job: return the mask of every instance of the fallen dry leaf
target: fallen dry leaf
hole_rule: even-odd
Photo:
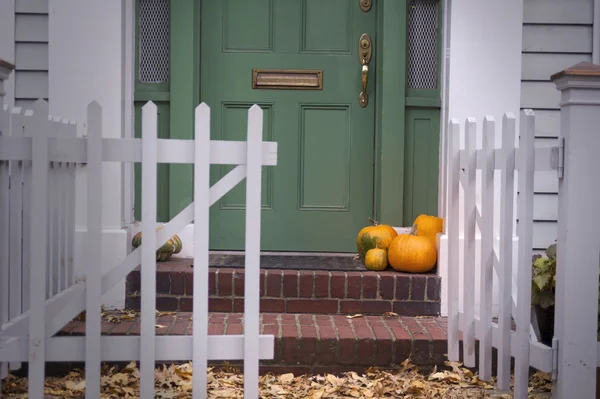
[[[291,373],[277,375],[267,374],[259,378],[260,399],[329,399],[354,398],[457,399],[512,398],[512,395],[495,391],[492,383],[479,380],[477,376],[457,362],[447,362],[444,369],[435,368],[429,372],[425,372],[407,359],[396,370],[382,370],[372,367],[363,373],[351,372],[335,374],[297,376]],[[155,399],[192,399],[193,363],[162,365],[155,370]],[[101,384],[103,399],[131,399],[139,397],[139,371],[136,362],[131,362],[123,368],[103,366]],[[243,376],[235,367],[227,366],[217,369],[210,366],[207,370],[208,399],[243,399]],[[73,370],[61,378],[46,378],[45,394],[57,398],[83,398],[85,390],[85,374],[80,370]],[[23,399],[27,397],[27,380],[10,374],[2,383],[2,394],[7,397]],[[530,389],[535,398],[546,398],[552,387],[550,375],[545,373],[534,373],[530,380]]]
[[[360,314],[355,314],[353,315],[347,315],[346,318],[351,319],[361,317],[364,315]]]

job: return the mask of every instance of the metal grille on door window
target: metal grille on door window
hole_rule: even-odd
[[[438,14],[439,0],[410,0],[410,7],[408,13],[408,24],[409,28],[408,39],[408,87],[412,89],[436,89],[438,85]]]
[[[163,83],[168,81],[169,77],[169,35],[170,19],[169,0],[140,0],[139,5],[139,81],[142,83]]]

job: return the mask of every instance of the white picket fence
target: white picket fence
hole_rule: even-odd
[[[29,238],[32,225],[36,228],[40,227],[31,214],[32,184],[31,141],[39,126],[38,114],[34,115],[32,111],[4,106],[0,113],[0,147],[8,151],[6,138],[18,138],[21,142],[26,141],[29,147],[28,159],[6,152],[9,156],[0,160],[0,326],[10,320],[18,317],[30,309],[29,289],[31,276],[30,264],[31,242]],[[61,292],[73,284],[73,267],[74,251],[73,242],[75,223],[75,163],[58,157],[48,164],[47,185],[48,191],[46,204],[47,218],[46,274],[46,286],[41,289],[47,299]],[[45,124],[48,130],[48,136],[55,138],[76,138],[76,125],[70,121],[50,116],[45,112]],[[6,377],[8,370],[8,364],[3,362],[0,366],[0,378]],[[9,367],[14,370],[20,368],[20,363],[14,362]],[[39,268],[33,276],[41,275]]]
[[[207,379],[206,368],[208,360],[243,360],[245,398],[258,398],[259,360],[274,358],[274,336],[259,334],[259,271],[262,167],[277,165],[277,142],[262,142],[263,112],[256,104],[248,110],[248,142],[210,140],[210,108],[202,102],[195,110],[194,140],[157,139],[157,106],[150,101],[142,109],[142,139],[103,139],[101,106],[93,101],[87,108],[87,137],[74,138],[72,123],[61,124],[48,118],[48,106],[43,100],[37,100],[27,126],[31,137],[9,136],[0,138],[0,160],[32,167],[24,209],[29,210],[23,242],[27,241],[29,258],[24,267],[33,277],[20,287],[29,297],[29,308],[16,317],[9,316],[0,329],[0,362],[29,361],[29,398],[40,399],[44,397],[45,362],[86,361],[86,398],[100,398],[100,368],[103,361],[140,361],[140,398],[154,398],[154,361],[193,361],[195,372],[193,376],[193,398],[206,398]],[[154,288],[156,281],[155,250],[193,220],[195,224],[193,330],[193,336],[155,336],[155,290],[142,290],[140,336],[101,336],[101,297],[141,264],[141,285]],[[246,215],[244,335],[208,336],[208,260],[209,208],[246,177]],[[102,162],[142,162],[142,226],[143,244],[107,273],[102,274]],[[87,170],[87,242],[85,281],[72,281],[71,260],[57,273],[37,273],[57,264],[48,254],[67,254],[72,258],[72,246],[62,252],[52,245],[56,242],[72,243],[71,190],[60,194],[69,198],[62,208],[49,207],[62,186],[53,186],[54,165],[67,165],[68,176],[72,177],[72,165],[82,163]],[[194,201],[156,233],[157,167],[159,163],[185,163],[194,165]],[[52,337],[83,310],[86,311],[86,337]],[[238,165],[211,188],[209,177],[210,164]],[[2,251],[0,270],[5,276],[7,268],[6,252]],[[55,209],[70,209],[67,219],[55,214]],[[64,187],[72,190],[72,180],[64,179]],[[4,161],[0,184],[6,180]],[[0,190],[4,202],[7,190],[2,185]],[[49,298],[43,294],[51,287]],[[56,232],[67,235],[58,238]]]
[[[552,170],[552,148],[535,148],[534,116],[532,110],[525,110],[521,115],[518,133],[514,114],[504,114],[501,129],[501,148],[495,149],[497,129],[495,120],[489,116],[484,118],[482,129],[482,148],[476,147],[477,125],[475,119],[469,117],[464,124],[464,148],[460,147],[461,123],[454,119],[449,122],[449,173],[448,186],[449,190],[447,224],[448,254],[448,355],[450,360],[459,361],[459,330],[462,334],[464,364],[469,367],[476,367],[475,339],[479,340],[479,373],[482,380],[489,381],[492,376],[492,346],[498,349],[497,366],[498,388],[505,390],[510,389],[511,375],[511,357],[515,357],[515,394],[517,398],[528,398],[528,373],[530,365],[545,372],[552,372],[552,348],[538,342],[531,326],[531,293],[533,218],[533,179],[535,170]],[[492,306],[494,271],[499,283],[500,308],[497,323],[493,319]],[[513,265],[513,227],[517,215],[518,261]],[[494,213],[495,197],[500,197],[500,226],[494,226]],[[464,204],[464,240],[459,240],[460,204]],[[514,209],[515,181],[518,172],[518,216]],[[481,242],[480,258],[476,259],[476,242]],[[496,172],[502,176],[500,186],[494,183]],[[460,244],[464,245],[462,262],[458,260]],[[476,298],[479,302],[479,318],[475,315]],[[477,171],[481,171],[481,186],[477,185]],[[463,277],[462,290],[459,291],[459,272]],[[479,299],[475,297],[475,285],[479,285]],[[516,285],[513,279],[513,268],[517,268]],[[476,192],[481,192],[481,202],[477,204]],[[479,281],[475,281],[476,265],[479,269]],[[461,311],[459,307],[459,293],[463,294]],[[515,146],[515,137],[519,137],[519,145]],[[513,331],[513,320],[517,327]],[[460,201],[460,187],[463,191]],[[476,240],[478,234],[482,240]]]

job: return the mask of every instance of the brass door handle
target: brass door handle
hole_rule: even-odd
[[[361,71],[362,90],[359,96],[359,103],[362,107],[366,107],[368,103],[367,86],[369,69],[368,65],[371,59],[372,55],[372,44],[370,36],[366,33],[363,33],[359,40],[359,46],[358,51],[359,57],[359,61],[362,67]]]
[[[359,101],[361,106],[364,107],[368,104],[368,96],[366,90],[367,89],[368,75],[369,69],[367,64],[363,64],[362,69],[362,91],[359,96]]]

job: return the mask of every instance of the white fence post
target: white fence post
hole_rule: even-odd
[[[8,196],[8,162],[0,162],[0,222],[3,226],[0,226],[0,253],[0,325],[9,320],[9,308],[8,285],[9,274],[8,255]],[[7,80],[14,67],[0,58],[0,136],[7,134],[9,127],[9,112],[4,110],[4,98],[5,94],[4,87],[4,80]],[[8,363],[0,363],[0,393],[2,388],[1,380],[7,376],[8,372]]]
[[[555,319],[555,338],[558,342],[558,376],[553,389],[553,398],[596,398],[597,338],[598,283],[600,242],[597,227],[600,223],[598,208],[600,201],[600,183],[598,176],[600,161],[598,154],[600,145],[600,65],[581,63],[551,76],[561,94],[561,127],[559,141],[564,143],[564,148],[558,152],[559,175],[557,261]]]

